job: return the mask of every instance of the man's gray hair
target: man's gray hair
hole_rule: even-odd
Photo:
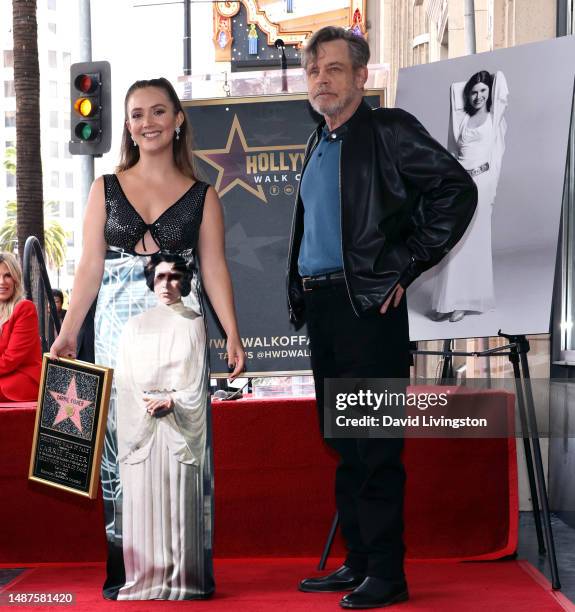
[[[309,63],[315,61],[317,57],[318,49],[321,44],[337,40],[345,40],[347,44],[349,52],[352,62],[353,68],[366,67],[369,61],[370,55],[369,45],[365,39],[361,36],[356,35],[352,30],[334,26],[326,26],[315,32],[309,40],[306,46],[302,51],[301,62],[302,67],[306,70]]]

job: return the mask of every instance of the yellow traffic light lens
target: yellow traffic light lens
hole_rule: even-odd
[[[74,107],[77,113],[84,117],[89,117],[93,115],[95,109],[93,104],[91,100],[87,98],[80,98],[75,101]]]
[[[80,114],[85,117],[91,116],[93,108],[91,101],[87,99],[85,99],[81,102],[80,107]]]

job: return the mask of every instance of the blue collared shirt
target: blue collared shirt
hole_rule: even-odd
[[[330,133],[325,126],[321,137],[307,164],[301,180],[300,195],[304,209],[304,231],[300,248],[298,263],[300,276],[309,276],[331,272],[343,269],[343,261],[341,239],[340,184],[339,172],[341,148],[341,138],[335,133]]]

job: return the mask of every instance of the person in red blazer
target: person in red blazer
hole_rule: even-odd
[[[37,399],[41,370],[41,351],[37,312],[33,303],[23,298],[22,273],[17,259],[10,253],[0,252],[0,401],[31,401]]]

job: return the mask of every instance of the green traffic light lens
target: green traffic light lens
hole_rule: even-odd
[[[96,136],[96,132],[93,126],[89,123],[81,122],[76,126],[75,131],[76,135],[80,140],[85,141],[89,141],[94,140]]]
[[[92,135],[92,128],[90,125],[86,124],[82,127],[81,132],[82,136],[84,140],[90,140]]]

